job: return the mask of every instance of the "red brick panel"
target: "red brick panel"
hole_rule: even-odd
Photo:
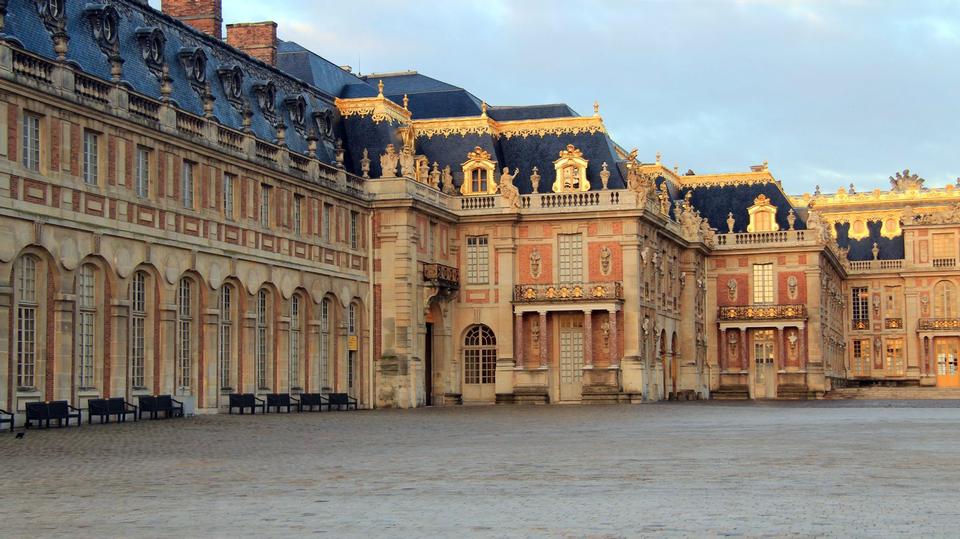
[[[552,252],[552,244],[536,244],[534,245],[521,245],[518,250],[518,284],[544,284],[551,283],[553,279]],[[540,257],[540,276],[534,277],[531,273],[530,257],[534,251],[537,251]]]
[[[717,279],[717,302],[719,306],[726,306],[745,305],[751,303],[750,292],[748,288],[748,276],[745,274],[720,274]],[[730,296],[728,284],[732,279],[736,284],[736,297],[731,300]]]
[[[622,250],[621,245],[617,242],[597,242],[588,244],[588,257],[589,281],[617,281],[622,280],[623,271],[622,262]],[[609,273],[605,275],[602,273],[601,260],[601,252],[604,246],[612,252]]]
[[[778,275],[778,304],[789,304],[806,303],[806,295],[807,297],[805,274],[802,272],[780,272]],[[791,296],[789,282],[791,276],[796,279],[795,293]]]

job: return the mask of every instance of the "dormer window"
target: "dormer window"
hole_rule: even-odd
[[[119,57],[119,14],[115,7],[110,5],[94,4],[88,4],[85,12],[92,29],[94,38],[101,50],[111,59]]]
[[[754,204],[748,208],[749,222],[746,232],[770,232],[779,230],[779,226],[776,221],[776,216],[777,208],[771,204],[771,200],[762,193],[754,200]]]
[[[276,110],[276,87],[272,81],[254,84],[252,88],[260,110],[269,119],[273,120]]]
[[[205,53],[202,49],[195,47],[182,48],[178,56],[181,64],[188,80],[192,87],[201,94],[205,93],[207,78],[206,80],[207,58]]]
[[[139,28],[136,32],[141,48],[142,57],[149,70],[159,79],[163,79],[164,51],[166,39],[162,31],[158,28],[154,27],[148,28]]]
[[[462,167],[464,180],[461,186],[460,190],[463,195],[480,195],[495,194],[497,187],[494,177],[494,171],[496,166],[496,162],[491,160],[491,154],[478,146],[468,153],[468,160],[462,164]]]
[[[243,94],[243,85],[244,73],[239,66],[234,66],[230,67],[222,67],[217,69],[217,75],[220,80],[223,91],[228,101],[236,108],[241,111],[244,105]]]
[[[583,158],[582,152],[569,143],[564,151],[559,152],[559,158],[554,163],[556,176],[552,188],[552,192],[581,192],[590,190],[590,184],[587,178],[587,169],[588,161]]]
[[[298,131],[302,133],[305,127],[306,112],[307,106],[306,101],[303,96],[286,97],[283,102],[291,122]]]

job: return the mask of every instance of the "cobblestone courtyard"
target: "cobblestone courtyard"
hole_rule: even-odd
[[[956,535],[960,478],[960,408],[956,401],[895,403],[664,404],[654,405],[455,408],[257,416],[217,416],[28,432],[21,441],[6,433],[0,437],[3,536],[152,537],[323,534],[330,537],[477,536],[616,537],[646,535]]]

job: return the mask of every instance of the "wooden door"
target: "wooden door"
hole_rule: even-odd
[[[772,330],[758,330],[753,333],[753,391],[753,398],[757,399],[776,398],[776,363],[774,351],[774,335]]]
[[[937,387],[960,387],[960,371],[958,371],[958,348],[960,348],[960,338],[954,337],[938,337],[934,339],[936,359],[937,377]]]
[[[582,370],[584,362],[584,346],[583,315],[561,315],[558,322],[559,327],[557,343],[558,347],[559,369],[559,401],[577,401],[581,399],[582,383]]]

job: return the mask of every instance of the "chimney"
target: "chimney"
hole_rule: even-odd
[[[182,22],[191,26],[198,30],[218,39],[222,39],[222,0],[162,0],[162,12],[170,16],[176,18]]]
[[[232,46],[251,56],[271,65],[276,65],[277,49],[277,23],[270,21],[263,22],[227,24],[227,43]]]

